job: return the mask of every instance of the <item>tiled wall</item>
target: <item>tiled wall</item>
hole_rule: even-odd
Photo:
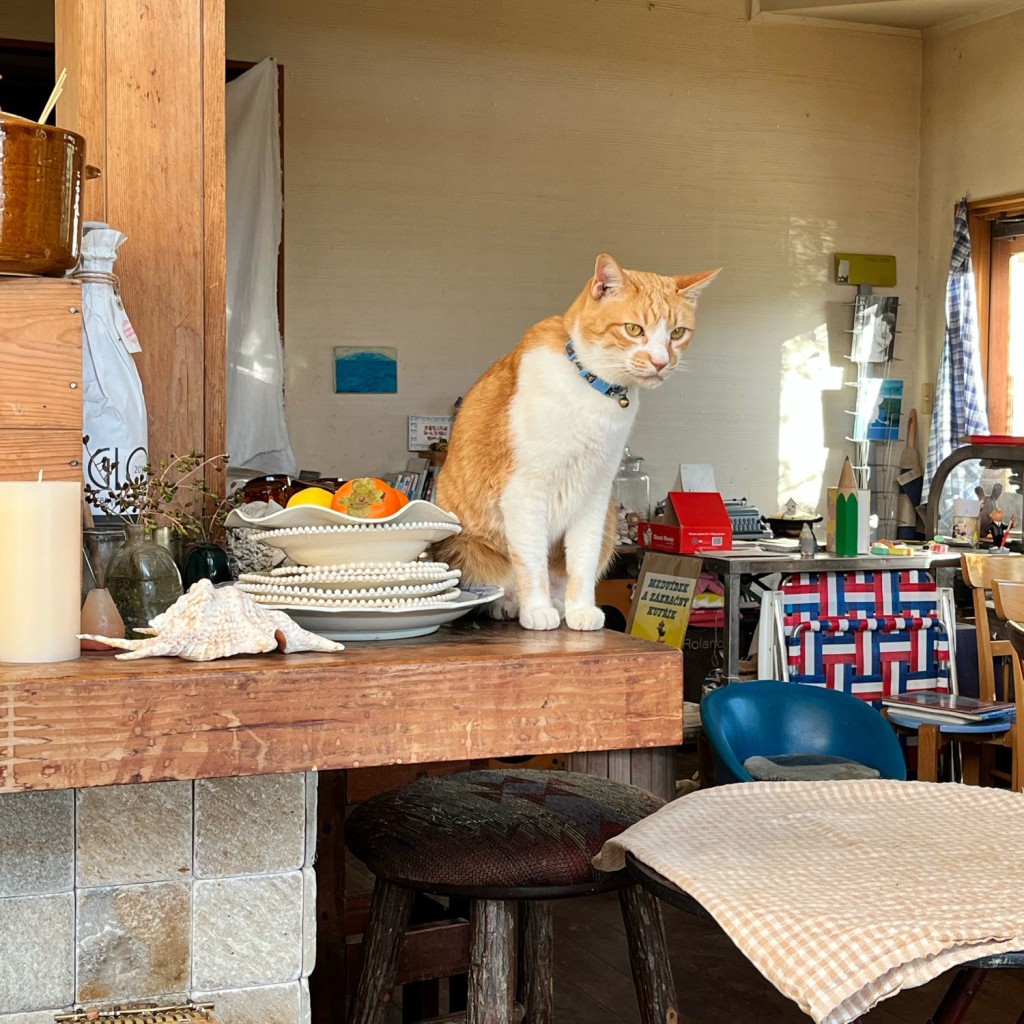
[[[309,1021],[308,977],[313,967],[315,947],[315,875],[316,775],[290,774],[7,795],[0,797],[0,1024],[52,1024],[53,1014],[78,1005],[106,1005],[144,1000],[213,1002],[221,1024],[305,1024]]]

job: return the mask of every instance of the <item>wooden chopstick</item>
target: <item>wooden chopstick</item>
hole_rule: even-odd
[[[39,124],[44,124],[60,97],[67,75],[67,71],[65,67],[60,73],[39,119]]]

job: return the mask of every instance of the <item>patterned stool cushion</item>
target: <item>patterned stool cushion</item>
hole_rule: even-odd
[[[577,772],[521,770],[477,770],[443,777],[423,778],[377,795],[355,809],[346,823],[346,845],[379,878],[427,891],[452,894],[503,890],[585,886],[615,878],[593,868],[591,861],[606,841],[661,807],[664,801],[636,787]]]

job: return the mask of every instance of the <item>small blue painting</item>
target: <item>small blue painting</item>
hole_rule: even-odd
[[[393,347],[362,347],[340,346],[333,349],[335,368],[335,393],[397,393],[397,349]]]

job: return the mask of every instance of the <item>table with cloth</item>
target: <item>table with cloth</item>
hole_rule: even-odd
[[[764,976],[819,1024],[846,1024],[903,989],[919,986],[952,968],[987,956],[1024,950],[1024,865],[1018,853],[1024,846],[1024,794],[950,784],[869,780],[833,782],[753,782],[702,790],[676,800],[606,843],[594,863],[605,871],[624,868],[627,857],[681,889],[701,905]]]

